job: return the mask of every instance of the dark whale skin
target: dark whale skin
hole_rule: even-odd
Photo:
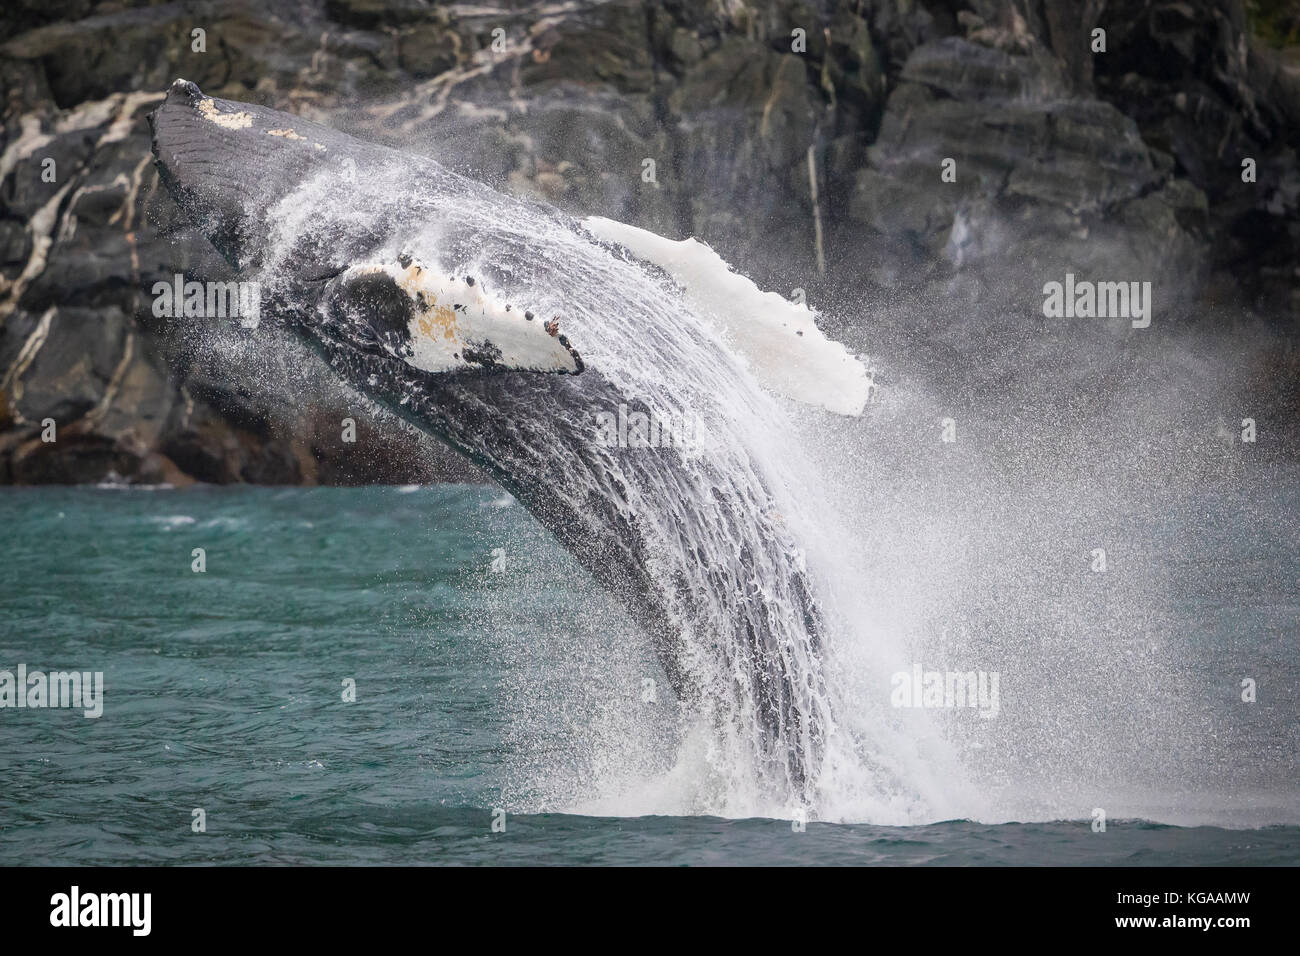
[[[697,619],[696,580],[652,574],[643,520],[630,502],[624,477],[634,475],[639,488],[663,489],[662,511],[679,521],[682,544],[718,525],[735,535],[740,513],[754,510],[753,489],[736,489],[720,470],[704,504],[672,490],[685,485],[674,455],[639,455],[593,442],[590,409],[638,405],[590,365],[579,375],[563,375],[509,370],[424,372],[394,357],[393,322],[377,319],[373,302],[338,284],[347,266],[382,247],[410,212],[400,196],[369,210],[364,221],[310,223],[296,239],[292,255],[278,259],[278,282],[262,314],[290,326],[319,353],[339,376],[373,400],[480,465],[546,527],[649,634],[674,692],[688,704],[711,692],[697,684],[683,657],[682,629]],[[359,178],[399,161],[431,195],[496,195],[489,187],[456,175],[433,161],[362,141],[304,119],[258,106],[206,97],[195,85],[178,79],[150,118],[156,167],[178,206],[235,268],[251,275],[266,265],[274,209],[302,183],[346,158]],[[765,534],[738,544],[737,569],[694,569],[729,612],[720,625],[731,632],[720,636],[744,672],[760,726],[753,762],[786,794],[805,797],[822,747],[823,720],[815,710],[801,706],[785,650],[767,626],[770,611],[762,595],[742,584],[747,561],[758,555],[785,567],[784,553],[794,550],[778,524],[764,524]],[[803,570],[790,566],[774,584],[797,620],[809,653],[820,652],[822,621]],[[581,226],[549,208],[532,206],[531,210],[581,234]],[[473,244],[474,236],[451,229],[449,242]],[[630,260],[627,252],[611,245],[608,253]],[[703,555],[682,554],[688,568]]]

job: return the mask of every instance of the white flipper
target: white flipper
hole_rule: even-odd
[[[385,275],[410,298],[412,305],[408,326],[409,348],[404,358],[411,365],[427,372],[442,372],[467,368],[494,368],[575,374],[583,370],[582,360],[565,335],[559,333],[558,318],[548,321],[494,297],[474,278],[449,276],[429,269],[407,256],[398,261],[354,265],[343,277],[345,283],[367,276]]]
[[[814,324],[814,313],[804,305],[792,303],[775,293],[761,291],[751,280],[737,273],[706,244],[692,238],[676,242],[639,228],[598,217],[586,218],[582,224],[598,238],[620,244],[641,259],[665,270],[683,289],[689,304],[721,323],[731,344],[747,361],[752,372],[763,385],[787,397],[846,415],[860,415],[869,396],[870,383],[866,368],[842,345],[827,338]]]

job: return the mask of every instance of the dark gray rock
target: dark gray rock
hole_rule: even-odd
[[[1152,279],[1171,321],[1214,323],[1228,306],[1280,343],[1258,367],[1257,379],[1294,404],[1300,369],[1293,347],[1300,310],[1300,69],[1283,27],[1247,17],[1241,0],[957,0],[771,0],[720,5],[677,0],[615,0],[603,4],[450,6],[415,0],[208,0],[129,7],[90,0],[18,1],[0,11],[0,481],[168,480],[356,483],[472,476],[471,470],[360,404],[302,353],[239,330],[153,316],[150,288],[177,273],[221,281],[230,269],[177,214],[151,167],[145,116],[170,80],[184,75],[218,96],[255,100],[429,155],[499,188],[545,200],[577,214],[602,213],[674,236],[697,235],[769,289],[805,288],[832,332],[862,351],[890,350],[947,387],[1000,394],[1015,375],[1037,376],[1063,348],[1040,314],[1043,282],[1065,274]],[[357,421],[357,447],[339,441],[342,418]],[[41,443],[39,421],[57,420],[60,440]],[[1107,30],[1107,52],[1091,52],[1093,26]],[[943,159],[957,160],[957,182],[940,182]],[[1241,182],[1241,161],[1256,160],[1257,183]],[[206,53],[192,50],[192,29],[205,29]],[[45,157],[56,161],[55,182],[41,179]],[[657,183],[642,179],[645,160],[654,160]]]

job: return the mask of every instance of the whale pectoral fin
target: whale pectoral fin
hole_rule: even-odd
[[[330,281],[322,303],[330,335],[345,338],[355,347],[369,351],[384,351],[425,372],[444,372],[467,369],[532,371],[576,375],[585,369],[580,355],[559,328],[558,317],[547,321],[490,295],[473,277],[450,276],[424,267],[412,258],[403,256],[396,262],[378,262],[355,265]]]
[[[736,272],[706,244],[690,237],[678,242],[626,224],[598,217],[583,219],[583,225],[596,238],[622,246],[634,256],[666,271],[683,290],[685,300],[701,313],[715,320],[728,344],[746,360],[749,369],[761,385],[787,397],[846,415],[860,415],[874,386],[867,370],[847,348],[824,335],[815,325],[815,313],[806,306],[759,289],[751,280]]]

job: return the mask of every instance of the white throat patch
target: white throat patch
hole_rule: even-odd
[[[388,275],[410,298],[414,306],[408,328],[411,353],[405,360],[414,367],[434,373],[458,369],[499,367],[507,369],[576,374],[583,370],[582,359],[559,329],[559,317],[546,320],[525,309],[506,303],[485,290],[482,283],[470,277],[455,277],[431,270],[405,255],[399,261],[362,264],[349,268],[346,278],[378,274]]]

